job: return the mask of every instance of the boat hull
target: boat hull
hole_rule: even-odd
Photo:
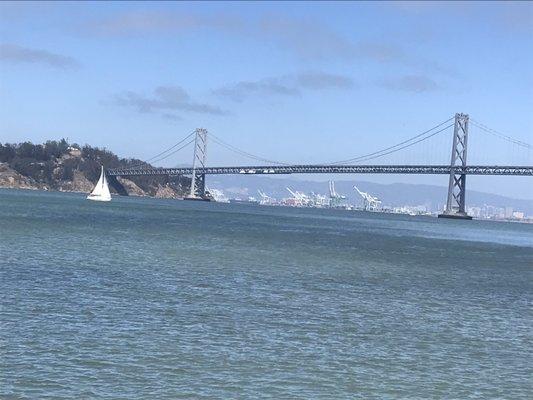
[[[207,202],[211,201],[211,199],[206,197],[184,197],[183,200],[192,201],[202,201]]]
[[[472,220],[472,216],[470,216],[466,214],[459,213],[453,214],[449,214],[443,213],[438,215],[438,218],[451,219],[470,220]]]
[[[107,202],[111,201],[111,198],[105,198],[93,196],[87,196],[87,200],[103,202]]]

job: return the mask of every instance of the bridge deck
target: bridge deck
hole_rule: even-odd
[[[265,175],[305,173],[305,174],[326,173],[335,174],[339,173],[362,174],[450,174],[452,167],[444,165],[288,165],[286,166],[245,166],[196,168],[196,174],[206,174],[213,175],[222,174]],[[455,167],[455,174],[480,175],[500,175],[533,176],[533,166],[468,166],[466,167]],[[140,168],[111,169],[106,173],[111,176],[143,176],[172,175],[192,175],[192,168]]]

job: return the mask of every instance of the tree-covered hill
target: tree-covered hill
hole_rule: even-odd
[[[32,188],[58,190],[87,192],[98,179],[102,164],[106,169],[141,165],[150,165],[140,160],[131,158],[120,158],[110,151],[86,145],[82,146],[62,139],[58,141],[50,140],[43,144],[34,144],[30,142],[25,142],[16,144],[0,143],[0,162],[4,166],[0,171],[0,176],[11,174],[11,180],[0,179],[0,186],[19,187],[17,180],[25,179]],[[188,178],[147,177],[134,177],[130,179],[119,179],[133,194],[166,197],[180,197],[189,183]]]

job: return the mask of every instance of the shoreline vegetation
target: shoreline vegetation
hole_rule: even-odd
[[[67,192],[75,192],[90,193],[98,179],[102,165],[106,168],[114,168],[129,167],[135,165],[151,166],[150,164],[134,158],[120,158],[109,150],[93,147],[87,144],[82,146],[63,139],[58,141],[50,140],[42,144],[34,144],[30,142],[25,142],[16,144],[0,143],[0,188],[24,189]],[[110,182],[110,189],[113,194],[120,194],[121,189],[126,190],[129,195],[165,198],[180,198],[185,195],[190,184],[190,179],[186,177],[133,177],[129,178],[117,178],[117,182]]]

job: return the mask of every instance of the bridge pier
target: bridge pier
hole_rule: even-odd
[[[457,113],[455,117],[454,131],[450,169],[448,192],[446,208],[444,212],[438,215],[439,218],[464,219],[469,220],[473,218],[467,214],[465,209],[466,195],[466,175],[464,171],[466,167],[467,157],[468,128],[469,118],[468,114],[461,114]]]
[[[190,200],[198,200],[209,201],[210,199],[205,189],[205,174],[196,174],[190,179],[194,179],[194,194],[185,197],[185,199]],[[193,182],[191,182],[191,187],[193,184]]]

